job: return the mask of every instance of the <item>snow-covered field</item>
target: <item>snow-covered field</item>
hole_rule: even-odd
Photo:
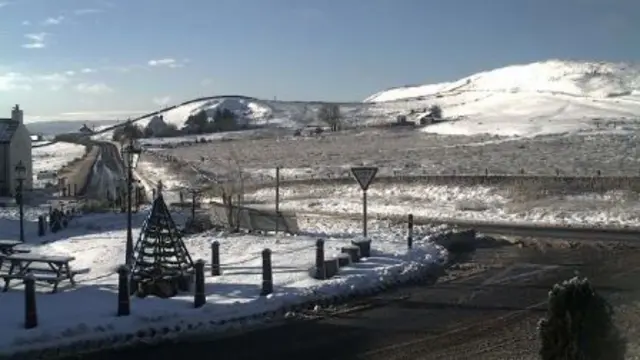
[[[404,228],[380,222],[372,222],[370,230],[374,252],[372,256],[361,263],[345,269],[335,278],[325,281],[313,280],[308,272],[314,261],[314,249],[316,238],[326,238],[327,257],[336,254],[341,246],[359,236],[359,222],[314,219],[300,222],[307,234],[299,236],[272,235],[264,237],[218,233],[210,233],[184,239],[193,259],[210,259],[210,243],[215,240],[220,242],[223,275],[218,277],[206,276],[207,305],[199,309],[193,309],[193,295],[185,294],[169,300],[154,298],[132,298],[132,315],[128,317],[116,317],[117,299],[117,276],[114,270],[122,263],[125,244],[124,215],[103,214],[86,216],[75,221],[65,235],[55,234],[42,239],[52,242],[34,247],[34,253],[70,255],[75,256],[74,268],[91,268],[90,273],[78,276],[79,286],[56,294],[38,293],[39,327],[26,331],[21,327],[24,320],[24,296],[20,285],[0,295],[3,320],[0,324],[0,352],[4,352],[59,345],[80,340],[110,337],[123,333],[134,334],[140,330],[184,327],[190,323],[196,326],[205,325],[212,331],[211,322],[258,314],[325,296],[354,291],[384,283],[392,282],[417,271],[423,266],[443,259],[446,255],[445,251],[427,240],[439,229],[421,227],[415,230],[421,237],[413,251],[406,251]],[[266,248],[272,249],[274,276],[274,293],[266,297],[259,297],[261,282],[261,251]],[[133,221],[140,225],[144,214],[138,214]]]
[[[404,215],[408,214],[437,219],[449,219],[498,222],[603,226],[640,226],[640,199],[638,194],[620,191],[612,191],[602,194],[551,194],[539,197],[534,194],[521,193],[522,189],[512,189],[483,186],[467,187],[427,185],[385,185],[373,184],[368,191],[368,211],[373,218],[377,215]],[[359,214],[362,210],[362,193],[356,183],[352,185],[320,186],[290,186],[281,188],[280,197],[280,208],[304,213]],[[264,189],[245,196],[245,203],[255,203],[257,207],[269,206],[273,208],[275,193],[273,189]]]
[[[247,172],[271,170],[279,165],[284,168],[305,169],[322,177],[327,172],[344,173],[348,167],[363,164],[379,166],[388,172],[395,170],[397,176],[415,174],[483,174],[487,170],[493,174],[518,174],[522,168],[527,174],[556,175],[556,168],[564,175],[593,175],[599,170],[606,175],[640,175],[640,160],[637,156],[637,147],[640,132],[619,131],[611,126],[608,133],[605,129],[598,133],[565,134],[541,136],[525,140],[515,138],[480,135],[472,136],[440,136],[407,129],[394,131],[368,130],[330,134],[319,137],[239,140],[208,143],[170,149],[155,149],[156,153],[169,155],[188,161],[196,167],[212,173],[224,173],[232,163]]]
[[[57,183],[52,177],[41,176],[41,179],[38,179],[39,172],[43,172],[52,174],[58,171],[64,166],[75,159],[83,156],[85,152],[85,147],[81,145],[63,142],[58,142],[53,144],[32,149],[33,165],[33,177],[34,187],[42,187],[45,183],[50,182]]]

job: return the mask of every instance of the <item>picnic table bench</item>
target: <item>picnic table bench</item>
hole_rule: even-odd
[[[33,254],[18,254],[7,255],[3,257],[5,261],[9,261],[11,263],[8,273],[0,275],[5,281],[3,292],[8,291],[11,280],[23,280],[27,274],[31,273],[37,282],[44,282],[53,285],[52,293],[57,292],[58,286],[62,281],[68,280],[73,287],[76,284],[74,279],[75,275],[88,273],[89,269],[72,270],[69,263],[76,259],[71,256],[52,256]]]

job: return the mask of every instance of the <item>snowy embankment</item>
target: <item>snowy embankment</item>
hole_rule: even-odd
[[[435,228],[417,227],[413,251],[406,248],[404,228],[373,221],[370,228],[373,252],[371,257],[341,270],[337,277],[324,281],[312,279],[308,274],[315,258],[314,246],[317,238],[324,238],[327,258],[339,252],[340,247],[359,237],[359,222],[315,220],[300,225],[307,230],[307,235],[295,236],[275,235],[266,237],[212,233],[186,238],[185,243],[193,259],[210,259],[210,243],[214,240],[220,242],[222,276],[212,277],[206,268],[206,288],[207,302],[203,308],[193,309],[193,294],[182,294],[172,299],[144,298],[132,297],[132,315],[117,318],[117,277],[115,270],[124,258],[125,236],[124,215],[92,215],[76,220],[72,227],[78,231],[63,238],[54,234],[46,235],[53,242],[35,247],[35,253],[71,255],[77,259],[71,264],[75,268],[91,268],[90,274],[78,275],[78,287],[53,294],[41,292],[37,294],[39,324],[36,329],[24,330],[24,295],[21,284],[0,295],[2,318],[0,325],[0,353],[22,352],[55,347],[60,350],[83,351],[88,349],[109,348],[140,342],[151,342],[183,336],[236,329],[283,316],[285,311],[319,301],[365,293],[396,283],[414,279],[446,258],[446,251],[428,240],[439,231]],[[259,296],[261,284],[261,251],[267,247],[272,251],[274,294]],[[133,220],[139,225],[145,214],[137,214]],[[87,234],[78,235],[79,229],[83,229]],[[137,239],[137,227],[133,233]]]
[[[82,157],[85,153],[85,146],[77,144],[62,142],[57,142],[50,145],[34,148],[32,149],[33,165],[33,178],[34,188],[43,187],[45,183],[50,182],[56,183],[53,174],[72,161]],[[40,173],[40,179],[37,178]]]
[[[424,185],[374,185],[368,191],[368,212],[373,215],[404,215],[410,213],[417,216],[439,219],[451,219],[477,221],[545,224],[554,225],[640,226],[640,201],[635,193],[619,191],[612,191],[601,194],[571,194],[559,195],[538,193],[534,190],[480,186],[471,187]],[[299,212],[345,214],[357,214],[362,212],[362,194],[358,185],[349,185],[326,186],[289,186],[281,188],[280,199],[280,208]],[[263,189],[244,197],[247,203],[253,202],[265,206],[274,202],[274,189]]]

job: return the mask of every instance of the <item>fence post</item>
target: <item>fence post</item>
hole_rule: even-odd
[[[129,269],[126,265],[122,265],[117,268],[118,276],[118,305],[117,316],[126,316],[130,315],[130,300],[129,277]]]
[[[218,241],[214,241],[211,245],[211,276],[217,276],[221,275],[219,249],[220,245]]]
[[[206,302],[205,290],[204,267],[204,261],[200,259],[195,262],[195,286],[194,303],[194,307],[197,308],[202,307]]]
[[[262,289],[260,295],[265,296],[272,293],[273,291],[272,263],[271,262],[271,249],[264,249],[262,252]]]
[[[316,256],[315,265],[316,278],[319,279],[324,279],[325,277],[324,264],[324,240],[319,238],[316,242]]]
[[[408,228],[407,245],[409,250],[413,249],[412,248],[413,240],[413,231],[414,221],[413,214],[409,214],[408,217]]]
[[[37,309],[36,304],[35,280],[33,275],[30,273],[25,276],[24,280],[25,292],[25,328],[28,329],[34,328],[38,326]]]

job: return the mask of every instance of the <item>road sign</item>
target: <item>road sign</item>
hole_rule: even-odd
[[[358,182],[362,190],[365,191],[367,190],[370,184],[371,184],[377,173],[378,169],[377,167],[351,167],[351,171],[353,175]]]

